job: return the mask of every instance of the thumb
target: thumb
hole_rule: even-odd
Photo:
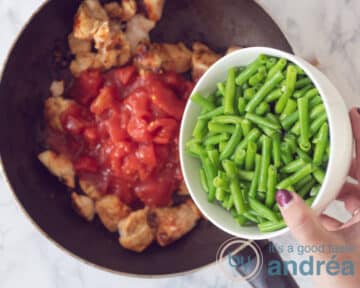
[[[318,220],[315,214],[305,203],[302,198],[295,193],[284,190],[279,190],[276,194],[276,200],[279,205],[282,215],[292,234],[300,243],[305,244],[311,245],[324,243],[328,240],[330,236],[328,232],[322,226]]]

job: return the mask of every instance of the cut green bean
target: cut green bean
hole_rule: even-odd
[[[311,145],[309,140],[310,136],[309,113],[308,98],[304,97],[299,99],[298,100],[299,115],[300,131],[300,137],[299,144],[301,149],[305,151],[309,151],[311,149]]]
[[[252,128],[252,124],[249,120],[245,119],[244,118],[241,122],[241,126],[243,133],[244,136],[246,137],[248,135]]]
[[[313,159],[313,163],[316,165],[320,165],[324,156],[326,148],[328,144],[329,131],[327,123],[324,123],[321,128],[319,132],[319,136],[315,145],[315,147]]]
[[[295,87],[297,75],[297,71],[294,65],[289,65],[287,68],[286,77],[285,90],[284,92],[278,100],[275,107],[275,112],[280,115],[283,111],[291,95],[293,94]]]
[[[214,103],[213,103],[206,98],[201,95],[200,93],[196,92],[191,96],[191,100],[202,108],[204,109],[211,110],[215,109],[215,107]]]
[[[207,119],[211,118],[215,116],[222,115],[224,112],[224,107],[221,106],[206,113],[202,114],[197,118],[200,119]]]
[[[235,131],[232,135],[226,146],[220,155],[220,160],[223,160],[231,156],[233,153],[236,147],[236,146],[240,141],[242,136],[242,132],[241,127],[238,123],[238,125],[236,125]]]
[[[285,67],[287,63],[287,60],[283,58],[280,58],[274,66],[269,70],[267,78],[268,79],[272,78],[274,75],[282,71]]]
[[[252,87],[250,88],[248,88],[244,90],[244,96],[245,100],[249,101],[255,96],[256,92],[254,88]]]
[[[253,128],[247,135],[239,144],[236,149],[244,149],[246,148],[249,141],[251,141],[255,142],[260,138],[261,134],[260,130],[257,128]]]
[[[205,136],[207,132],[207,127],[208,121],[205,119],[201,120],[197,120],[195,127],[193,131],[192,135],[195,139],[202,140]]]
[[[266,62],[267,58],[265,55],[259,55],[257,59],[246,67],[246,69],[239,74],[236,79],[236,84],[239,86],[241,86],[247,82],[250,77],[258,71],[258,68]]]
[[[317,168],[313,171],[313,175],[316,180],[319,184],[322,184],[324,180],[325,176],[325,172],[319,168]]]
[[[282,119],[281,122],[282,127],[286,130],[288,130],[298,121],[299,117],[299,113],[300,112],[296,111]]]
[[[255,159],[257,148],[257,146],[255,142],[249,141],[247,147],[245,162],[245,170],[254,170],[255,164]]]
[[[207,137],[204,142],[205,145],[211,145],[218,144],[223,141],[227,141],[229,139],[229,135],[225,133],[221,133],[223,134],[218,134]]]
[[[279,221],[279,220],[276,214],[270,209],[259,201],[254,198],[249,198],[249,202],[251,209],[252,209],[263,217],[271,221],[275,221],[273,222]]]
[[[245,114],[246,100],[244,97],[239,97],[238,100],[238,106],[237,104],[238,111],[240,115],[244,115]]]
[[[249,190],[249,197],[255,198],[259,180],[260,173],[261,167],[261,156],[257,154],[255,157],[255,169],[254,176],[251,182],[251,184]]]
[[[257,225],[259,229],[260,232],[265,232],[263,233],[270,232],[271,232],[279,230],[284,228],[287,226],[284,220],[278,220],[280,221],[271,222],[273,221],[264,222]]]
[[[295,99],[296,97],[296,99],[301,97],[305,96],[305,95],[309,90],[313,88],[313,85],[311,84],[309,84],[305,86],[299,90],[297,90],[293,95]]]
[[[307,85],[312,83],[310,79],[306,77],[303,77],[305,78],[300,79],[296,82],[295,87],[296,89],[300,89],[306,86]]]
[[[272,122],[268,119],[249,112],[250,113],[246,113],[245,118],[254,123],[254,124],[261,125],[270,129],[276,130],[281,130],[281,126]]]
[[[262,151],[262,157],[260,173],[259,178],[259,183],[258,190],[264,192],[266,191],[267,186],[268,168],[270,164],[271,150],[271,138],[267,136],[263,136]]]
[[[299,158],[299,159],[294,160],[283,167],[280,171],[281,173],[290,174],[294,173],[302,168],[306,165],[306,163],[303,159]]]
[[[217,116],[212,119],[212,122],[216,123],[225,124],[241,124],[243,118],[239,117],[240,116],[224,115],[220,115],[222,116]]]
[[[264,102],[261,102],[257,108],[256,107],[255,114],[260,115],[260,116],[265,114],[270,111],[270,107],[268,103]]]
[[[209,191],[208,185],[207,183],[207,179],[203,168],[201,168],[200,171],[200,182],[203,189],[207,194]]]
[[[299,182],[294,185],[294,187],[296,191],[300,191],[304,186],[305,185],[313,179],[314,179],[312,175],[307,175],[306,177],[302,178]]]
[[[213,202],[215,198],[215,194],[216,190],[215,186],[213,184],[213,179],[215,178],[216,174],[216,169],[215,167],[207,157],[202,157],[202,166],[204,170],[206,177],[207,181],[206,181],[208,188],[208,200],[209,202]]]
[[[236,149],[236,151],[234,155],[234,159],[233,159],[236,164],[241,167],[244,165],[246,158],[246,151],[243,149]]]
[[[281,164],[281,159],[280,154],[281,156],[280,145],[280,134],[278,133],[276,133],[271,136],[272,141],[272,155],[273,163],[275,167],[275,168],[279,168]]]
[[[224,189],[220,188],[216,188],[215,196],[216,200],[221,201],[223,201],[225,199],[226,191]]]
[[[272,91],[272,92],[265,97],[265,102],[269,103],[274,102],[279,99],[282,94],[282,92],[281,88],[279,88]]]
[[[208,128],[209,132],[214,133],[230,133],[230,134],[234,133],[235,129],[235,125],[231,125],[223,124],[216,123],[211,121],[212,122],[208,122]]]
[[[234,200],[234,205],[236,209],[236,210],[239,214],[243,214],[245,212],[246,208],[245,203],[243,198],[243,194],[240,188],[239,182],[236,177],[231,180],[230,187],[231,194]]]
[[[299,195],[303,198],[309,193],[312,187],[316,184],[316,180],[312,178],[312,179],[303,186],[298,192]]]
[[[237,174],[241,180],[248,181],[250,182],[253,178],[254,176],[254,172],[252,171],[239,170],[238,169]]]
[[[277,172],[275,167],[271,165],[268,168],[268,172],[267,187],[265,203],[266,206],[270,207],[274,204],[275,200],[276,187],[277,181]]]
[[[217,87],[220,95],[223,96],[225,95],[225,84],[223,82],[219,82],[218,84],[217,82]]]
[[[254,86],[261,82],[265,79],[266,75],[266,71],[263,70],[265,69],[261,69],[262,67],[264,68],[266,67],[260,66],[257,73],[250,77],[248,83],[252,86]]]
[[[224,160],[220,163],[222,163],[222,167],[223,167],[228,177],[233,178],[237,177],[237,170],[235,165],[233,161],[229,160]]]
[[[280,116],[280,120],[284,119],[293,113],[296,112],[297,108],[297,103],[296,101],[292,99],[288,99],[288,100],[284,109]]]
[[[235,99],[236,93],[235,74],[235,68],[233,67],[229,69],[228,73],[228,77],[226,83],[224,99],[224,113],[227,114],[234,114],[235,112]]]
[[[313,172],[313,168],[311,164],[306,164],[303,168],[298,171],[290,176],[284,179],[279,183],[277,184],[277,188],[280,189],[286,189],[286,188],[295,184],[300,181],[300,180]]]
[[[283,142],[280,146],[281,156],[280,154],[281,160],[285,165],[291,162],[293,158],[292,155],[290,148],[288,144],[288,143]]]
[[[322,112],[314,119],[310,126],[310,134],[311,136],[315,134],[320,128],[327,120],[327,116],[325,112]]]
[[[215,167],[218,168],[219,164],[219,151],[216,149],[209,149],[207,152],[209,158]]]

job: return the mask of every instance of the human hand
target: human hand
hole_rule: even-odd
[[[334,260],[341,265],[345,261],[352,261],[354,267],[354,271],[353,275],[343,275],[340,273],[334,277],[322,269],[322,274],[313,277],[319,288],[320,286],[329,288],[359,287],[360,279],[360,111],[354,107],[350,113],[352,127],[356,145],[356,156],[352,163],[349,175],[357,181],[357,185],[346,182],[338,196],[338,200],[343,201],[347,210],[352,214],[352,218],[346,223],[342,223],[335,219],[323,214],[318,217],[305,203],[297,194],[283,190],[277,191],[276,198],[282,214],[293,236],[303,245],[320,245],[325,244],[325,246],[332,245],[332,247],[353,247],[353,251],[345,253],[330,253],[329,251],[322,253],[309,253],[309,256],[313,256],[315,261],[329,261]],[[335,259],[330,257],[336,255]]]

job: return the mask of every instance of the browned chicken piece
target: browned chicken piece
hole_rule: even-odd
[[[183,73],[189,70],[191,66],[191,58],[192,54],[190,50],[182,43],[174,44],[168,44],[166,43],[162,44],[154,43],[152,44],[145,41],[138,44],[135,53],[134,62],[137,67],[141,69],[154,71],[157,72],[163,70],[170,71],[174,71],[178,73]]]
[[[227,55],[235,51],[242,49],[243,47],[238,46],[234,45],[229,47],[228,48],[226,52],[226,56]]]
[[[98,0],[84,0],[79,7],[74,19],[73,33],[76,38],[86,40],[91,40],[103,22],[108,20],[108,16],[106,12],[103,8]]]
[[[61,182],[62,182],[71,188],[75,188],[75,173],[73,165],[71,161],[65,156],[60,154],[56,154],[55,152],[49,150],[39,153],[38,158],[40,161],[51,173],[59,178]]]
[[[179,189],[177,194],[182,196],[186,196],[189,195],[189,192],[184,181],[183,180],[180,184]]]
[[[86,53],[91,52],[92,41],[90,40],[86,40],[80,39],[75,37],[73,33],[70,33],[68,37],[68,42],[70,50],[72,53],[73,54]]]
[[[82,191],[89,197],[94,200],[99,200],[102,196],[102,195],[95,185],[84,179],[83,180],[80,176],[79,181],[79,185]]]
[[[50,86],[50,90],[49,88],[52,97],[61,97],[63,95],[64,91],[64,81],[53,81]]]
[[[130,213],[128,217],[120,221],[118,227],[120,236],[119,243],[125,248],[137,252],[142,252],[153,242],[154,238],[154,233],[153,229],[149,226],[148,221],[148,209],[147,208]]]
[[[162,15],[165,2],[165,0],[143,0],[143,4],[145,8],[147,15],[150,20],[156,21],[160,20]]]
[[[71,105],[75,103],[73,100],[64,99],[64,98],[58,96],[56,97],[51,97],[47,98],[44,104],[44,112],[46,121],[51,128],[58,131],[63,131],[63,129],[60,118],[62,112],[63,112]]]
[[[221,55],[217,54],[211,50],[205,45],[201,43],[197,42],[196,41],[193,45],[192,64],[192,77],[194,81],[197,81],[207,70],[207,69],[219,59],[221,58]]]
[[[97,201],[95,205],[96,211],[101,221],[104,225],[109,231],[113,232],[117,231],[119,221],[124,218],[128,216],[130,212],[130,208],[126,204],[122,203],[116,195],[107,195]]]
[[[134,52],[138,43],[144,40],[149,40],[149,33],[155,26],[155,22],[147,18],[140,14],[137,14],[131,19],[127,22],[127,26],[125,34],[130,44],[131,50],[132,51]]]
[[[201,214],[195,205],[191,200],[187,200],[186,202],[176,207],[166,208],[159,208],[153,209],[150,213],[148,218],[149,224],[156,232],[156,240],[160,246],[166,246],[180,238],[194,228],[197,222],[201,218]]]
[[[96,34],[94,35],[95,47],[98,51],[98,58],[101,63],[105,69],[109,69],[114,66],[119,66],[123,65],[129,61],[131,56],[130,45],[124,33],[122,32],[120,24],[113,22],[104,22],[98,30]]]
[[[112,18],[119,19],[123,21],[127,21],[131,19],[131,18],[135,16],[137,9],[137,4],[135,0],[121,0],[121,6],[119,2],[111,2],[104,5],[104,8],[111,19]]]
[[[90,52],[86,53],[81,53],[77,54],[75,59],[71,62],[70,66],[70,70],[72,74],[76,77],[78,77],[82,72],[87,70],[90,69],[99,69],[103,67],[103,65],[100,60],[98,54]]]
[[[95,215],[95,208],[94,201],[90,198],[86,196],[77,194],[78,193],[73,192],[71,195],[72,204],[74,208],[75,211],[82,217],[89,222],[92,221]]]

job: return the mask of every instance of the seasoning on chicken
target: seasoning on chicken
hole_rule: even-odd
[[[79,7],[74,19],[73,33],[76,38],[86,40],[92,40],[94,35],[102,24],[103,22],[108,20],[108,16],[106,12],[101,5],[98,0],[84,0]]]
[[[65,99],[61,97],[57,96],[58,97],[50,97],[46,99],[44,106],[44,112],[46,121],[49,126],[53,129],[59,131],[63,131],[63,129],[60,118],[61,114],[71,105],[75,102],[72,100]]]
[[[38,154],[38,158],[40,161],[51,173],[59,178],[61,182],[62,182],[71,188],[75,188],[75,173],[74,168],[72,163],[66,156],[59,154],[59,155],[52,151],[48,150]]]
[[[153,242],[154,238],[154,233],[153,229],[149,226],[148,221],[148,209],[146,208],[131,213],[128,217],[120,221],[118,226],[119,234],[120,234],[119,243],[125,248],[137,252],[142,252]]]
[[[127,22],[127,26],[125,34],[130,44],[131,49],[134,53],[136,47],[141,41],[145,40],[149,40],[149,33],[155,26],[155,22],[147,18],[140,14],[137,14],[131,19]]]
[[[175,241],[180,238],[194,228],[197,222],[201,218],[201,214],[195,205],[191,200],[187,200],[186,202],[176,207],[162,208],[156,208],[151,211],[148,218],[150,226],[156,231],[156,240],[160,246],[165,246]]]
[[[90,198],[86,196],[77,194],[78,193],[73,192],[71,195],[72,204],[74,208],[75,211],[82,217],[89,222],[92,221],[95,215],[95,210],[94,201]]]
[[[147,15],[150,20],[156,21],[160,20],[162,15],[165,2],[165,0],[143,0],[143,4],[146,11]]]
[[[117,231],[119,221],[124,218],[128,216],[130,212],[130,208],[126,204],[122,203],[116,195],[108,195],[95,202],[95,207],[98,215],[101,221],[104,225],[109,231],[113,232]]]
[[[61,97],[63,95],[64,91],[64,81],[53,81],[51,84],[49,89],[52,97]]]
[[[131,18],[135,16],[137,9],[137,5],[135,0],[121,0],[121,6],[119,2],[111,2],[104,5],[104,8],[111,19],[112,18],[118,19],[122,21],[127,21],[131,19]]]
[[[199,42],[195,42],[192,47],[193,51],[192,58],[192,77],[194,81],[197,81],[207,70],[207,69],[219,59],[220,59],[221,55],[217,54],[211,50],[205,45]]]
[[[99,200],[102,196],[102,195],[94,184],[90,182],[85,179],[82,179],[80,176],[79,181],[79,185],[82,191],[89,197],[94,200]]]
[[[142,42],[137,46],[134,58],[134,62],[137,67],[141,69],[154,71],[157,72],[163,70],[170,71],[174,71],[178,73],[182,73],[186,72],[190,69],[191,65],[191,58],[192,54],[190,50],[181,42],[177,44],[166,44],[168,43],[161,44],[145,42]]]
[[[80,39],[75,37],[73,33],[70,33],[68,37],[68,42],[70,50],[74,55],[82,53],[86,53],[91,52],[92,41],[90,40],[86,40]]]

